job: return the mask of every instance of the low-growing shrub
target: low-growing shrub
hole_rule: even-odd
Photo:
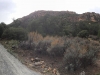
[[[89,32],[87,30],[83,30],[79,32],[78,35],[80,37],[85,38],[89,36]]]
[[[77,38],[76,38],[72,40],[68,39],[70,40],[69,44],[70,43],[69,47],[67,48],[65,53],[64,56],[64,64],[66,69],[72,71],[74,71],[80,68],[85,68],[90,65],[93,65],[96,59],[98,51],[99,51],[100,47],[99,48],[100,44],[98,43],[96,43],[88,40]]]
[[[44,54],[47,55],[48,54],[47,50],[51,43],[49,41],[45,40],[41,41],[36,45],[35,52],[40,54]]]
[[[35,45],[35,43],[31,43],[28,41],[24,41],[20,42],[20,43],[19,47],[26,50],[34,50],[35,48],[36,43]]]
[[[3,44],[6,49],[7,47],[7,52],[8,50],[11,54],[12,53],[19,48],[19,41],[17,40],[2,40],[1,44],[2,43]]]
[[[56,57],[63,56],[65,51],[64,48],[64,46],[59,45],[55,45],[57,46],[51,47],[47,50],[50,55],[51,56]]]
[[[48,52],[51,56],[56,57],[63,56],[64,52],[65,52],[64,45],[64,39],[60,37],[53,37],[51,41],[51,44],[47,50]],[[50,39],[49,38],[49,40],[50,40]]]

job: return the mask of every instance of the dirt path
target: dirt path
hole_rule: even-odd
[[[13,56],[9,53],[8,53],[4,47],[0,44],[0,75],[42,75],[40,73],[34,72],[31,70],[30,70],[20,62]]]

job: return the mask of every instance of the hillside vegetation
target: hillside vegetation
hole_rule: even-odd
[[[18,27],[22,27],[26,29],[30,32],[34,31],[39,33],[43,35],[43,36],[50,35],[54,35],[52,36],[56,35],[61,36],[68,35],[77,36],[79,32],[80,33],[83,30],[87,30],[87,32],[91,35],[98,35],[98,31],[100,28],[99,29],[100,21],[100,14],[95,13],[93,12],[89,12],[81,14],[78,14],[74,12],[66,11],[38,11],[34,12],[30,14],[29,15],[22,18],[20,18],[16,20],[13,20],[15,21],[8,26]]]
[[[37,55],[35,56],[48,57],[46,58],[52,66],[49,66],[53,68],[55,67],[59,71],[61,75],[67,75],[65,74],[72,75],[79,75],[82,70],[86,71],[86,75],[91,75],[92,73],[95,75],[99,72],[95,72],[100,69],[99,67],[97,70],[92,69],[88,70],[84,70],[91,66],[92,68],[96,68],[93,66],[96,65],[96,61],[98,60],[100,45],[99,41],[100,35],[100,14],[93,12],[89,12],[81,14],[78,14],[74,12],[70,11],[46,11],[40,10],[42,11],[36,11],[28,15],[18,19],[14,20],[13,21],[11,24],[7,25],[4,23],[0,23],[0,37],[1,39],[10,40],[15,40],[19,41],[14,46],[14,42],[12,43],[6,42],[7,47],[11,46],[10,49],[12,49],[17,53],[21,53],[20,49],[22,49],[24,55],[31,57]],[[32,52],[32,55],[27,53],[29,53]],[[54,60],[51,60],[52,57]],[[60,60],[55,60],[57,59],[59,59]],[[29,50],[28,51],[28,52],[25,51]],[[58,66],[55,66],[56,64]],[[40,69],[40,67],[37,68]],[[54,62],[57,61],[59,62]],[[53,65],[54,63],[55,65]],[[48,59],[49,58],[51,59]]]

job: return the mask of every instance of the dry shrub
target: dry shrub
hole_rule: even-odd
[[[30,32],[28,36],[28,41],[33,43],[33,42],[37,44],[41,41],[43,40],[43,36],[42,35],[37,33],[38,32]]]
[[[64,49],[63,51],[64,44],[64,40],[60,37],[51,37],[53,36],[49,37],[51,36],[47,36],[43,38],[43,40],[38,43],[36,47],[35,51],[42,54],[47,54],[54,57],[55,56],[60,56],[64,54]]]
[[[69,46],[70,47],[66,48],[66,51],[64,55],[64,63],[65,69],[69,70],[70,71],[74,71],[80,68],[85,68],[90,65],[93,65],[96,59],[98,51],[99,51],[100,47],[99,48],[100,44],[99,43],[92,41],[91,41],[84,39],[78,38],[76,38],[74,39],[69,40],[71,39],[68,40],[70,41],[66,41],[68,45],[69,42]]]
[[[40,54],[48,54],[52,56],[59,56],[63,55],[65,50],[64,49],[64,39],[62,37],[54,36],[56,37],[50,36],[43,37],[41,34],[36,33],[38,32],[30,32],[28,36],[28,41],[25,41],[20,44],[21,47],[25,49],[31,49]]]
[[[45,55],[49,55],[48,54],[47,50],[50,45],[50,42],[45,40],[43,40],[39,42],[36,46],[34,51],[37,53]]]
[[[64,40],[60,37],[53,37],[51,41],[51,44],[47,50],[50,55],[54,57],[59,56],[63,56],[64,52],[65,52],[64,45]]]
[[[31,50],[29,49],[34,50],[36,46],[36,44],[37,46],[39,42],[43,40],[43,36],[42,35],[37,33],[38,32],[30,32],[28,35],[28,40],[26,41],[21,42],[20,45],[21,48]]]

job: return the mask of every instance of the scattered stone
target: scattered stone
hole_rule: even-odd
[[[33,64],[29,64],[30,67],[33,67]]]
[[[58,73],[57,71],[56,75],[60,75],[59,71]]]
[[[34,60],[34,58],[31,58],[31,62],[35,61]]]
[[[43,63],[44,65],[44,61],[40,61],[42,65]]]
[[[81,75],[85,75],[85,72],[83,71],[79,74]]]
[[[55,75],[57,72],[57,71],[54,67],[53,72]]]
[[[33,60],[36,62],[39,62],[40,60],[41,59],[37,57]]]
[[[44,69],[44,68],[47,66],[43,64],[43,65],[40,67]]]
[[[47,72],[48,70],[48,68],[43,69]]]
[[[50,67],[49,66],[48,71],[51,71],[53,69]]]
[[[43,71],[43,73],[46,73],[48,71]]]
[[[5,44],[8,44],[8,42],[5,42]]]
[[[35,66],[39,66],[42,65],[41,62],[35,62],[34,64]]]

